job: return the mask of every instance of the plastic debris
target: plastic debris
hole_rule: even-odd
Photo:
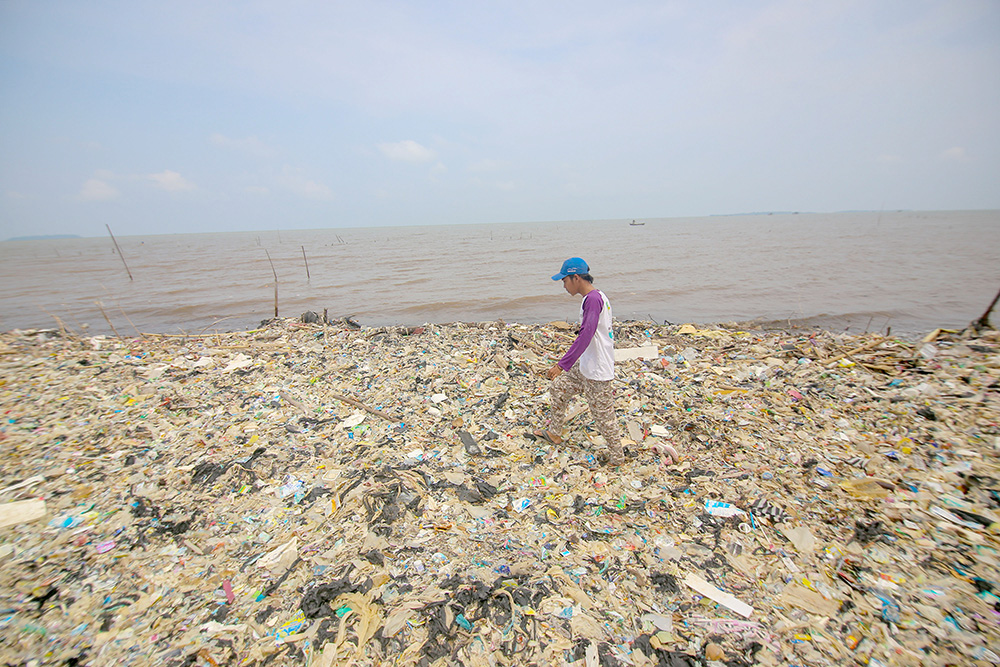
[[[997,664],[1000,518],[1000,338],[939,331],[921,344],[882,336],[618,322],[616,404],[628,459],[610,468],[595,457],[603,445],[584,406],[573,404],[561,445],[526,437],[548,412],[546,371],[572,338],[571,326],[483,323],[372,328],[277,319],[254,331],[198,335],[76,338],[53,330],[0,333],[0,450],[0,571],[4,592],[0,652],[10,664],[318,666],[399,664],[870,665]]]
[[[693,573],[688,573],[684,583],[703,595],[721,604],[744,617],[749,617],[754,611],[751,606],[739,600],[730,594],[720,590],[706,581],[700,576]]]
[[[742,510],[728,503],[716,501],[706,501],[705,506],[705,511],[712,516],[726,517],[740,516],[746,513]]]
[[[46,506],[44,500],[35,499],[29,500],[11,502],[0,504],[0,528],[17,524],[29,522],[42,518],[46,515]]]

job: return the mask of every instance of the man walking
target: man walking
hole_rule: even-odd
[[[598,431],[605,439],[609,452],[608,463],[613,466],[624,464],[624,458],[613,401],[612,381],[614,376],[614,344],[611,306],[606,296],[594,287],[587,263],[581,258],[575,257],[566,260],[552,280],[561,280],[566,291],[571,295],[584,297],[581,304],[581,321],[579,334],[563,357],[546,373],[550,380],[551,418],[548,429],[533,431],[534,435],[558,445],[563,441],[561,436],[567,408],[573,397],[583,392]]]

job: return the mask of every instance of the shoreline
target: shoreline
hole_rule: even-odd
[[[724,654],[734,665],[873,660],[987,661],[1000,640],[1000,539],[1000,404],[1000,334],[991,330],[976,338],[943,331],[915,343],[876,333],[748,330],[616,321],[616,349],[642,357],[616,365],[616,408],[629,458],[620,468],[592,467],[587,455],[600,449],[583,402],[575,401],[561,447],[525,438],[547,415],[545,370],[572,339],[572,325],[489,322],[343,328],[278,319],[256,330],[114,338],[11,331],[0,335],[0,450],[4,461],[0,491],[0,579],[7,590],[3,652],[24,661],[48,651],[54,660],[158,666],[193,658],[234,665],[375,664],[394,654],[406,665],[448,657],[467,664],[581,661],[590,652],[643,664]]]
[[[937,334],[960,335],[971,326],[972,320],[964,325],[949,325],[896,329],[890,324],[872,328],[875,317],[857,318],[857,322],[865,321],[868,326],[861,331],[851,331],[854,315],[837,316],[822,314],[803,318],[778,318],[760,317],[747,320],[706,321],[702,323],[660,321],[645,319],[614,319],[614,326],[631,328],[640,327],[667,331],[685,326],[735,332],[783,333],[789,336],[823,334],[838,336],[859,336],[880,335],[912,343]],[[227,329],[210,324],[195,333],[171,333],[155,331],[142,331],[130,324],[133,334],[123,334],[121,326],[113,329],[112,334],[102,330],[90,333],[94,327],[89,324],[71,326],[57,316],[50,316],[56,323],[56,327],[16,327],[0,331],[0,336],[11,335],[56,333],[69,339],[97,338],[127,340],[148,337],[177,338],[199,338],[253,334],[281,322],[323,327],[322,315],[313,311],[307,311],[296,317],[281,317],[260,319],[256,325],[248,324],[246,329]],[[499,323],[510,326],[535,327],[546,327],[553,320],[535,321],[508,320],[504,318],[481,320],[451,320],[440,322],[403,323],[399,322],[371,324],[357,321],[357,314],[330,316],[325,326],[334,329],[398,332],[420,328],[463,326],[484,327]],[[819,322],[841,320],[852,322],[843,328],[827,326]],[[320,319],[316,320],[304,319],[310,314]]]

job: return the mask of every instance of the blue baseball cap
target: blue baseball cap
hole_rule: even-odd
[[[552,277],[552,280],[557,281],[571,275],[589,274],[589,268],[587,264],[582,258],[575,257],[565,260],[563,263],[560,272]]]

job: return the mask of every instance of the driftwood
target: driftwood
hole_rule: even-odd
[[[363,410],[369,413],[391,422],[397,421],[396,418],[384,412],[366,405],[366,404],[346,396],[335,393],[329,394],[335,399]]]
[[[518,347],[529,349],[544,358],[555,353],[551,350],[547,349],[538,343],[526,339],[526,337],[518,335],[513,332],[508,332],[508,336],[514,343]]]
[[[885,341],[885,339],[880,337],[877,339],[832,358],[823,362],[828,367],[838,362],[843,359],[851,356],[874,348]]]
[[[251,330],[227,332],[216,332],[208,334],[203,333],[197,334],[171,334],[146,332],[141,334],[143,337],[152,338],[189,338],[193,339],[217,337],[222,336],[244,336],[250,334],[254,334],[268,331],[268,328],[259,328]],[[239,346],[231,346],[243,348],[250,346],[252,342],[257,342],[256,340]]]
[[[970,328],[972,329],[978,334],[981,330],[993,328],[989,321],[990,314],[1000,299],[1000,292],[999,290],[996,296],[995,296],[987,309],[981,317],[971,323]]]

